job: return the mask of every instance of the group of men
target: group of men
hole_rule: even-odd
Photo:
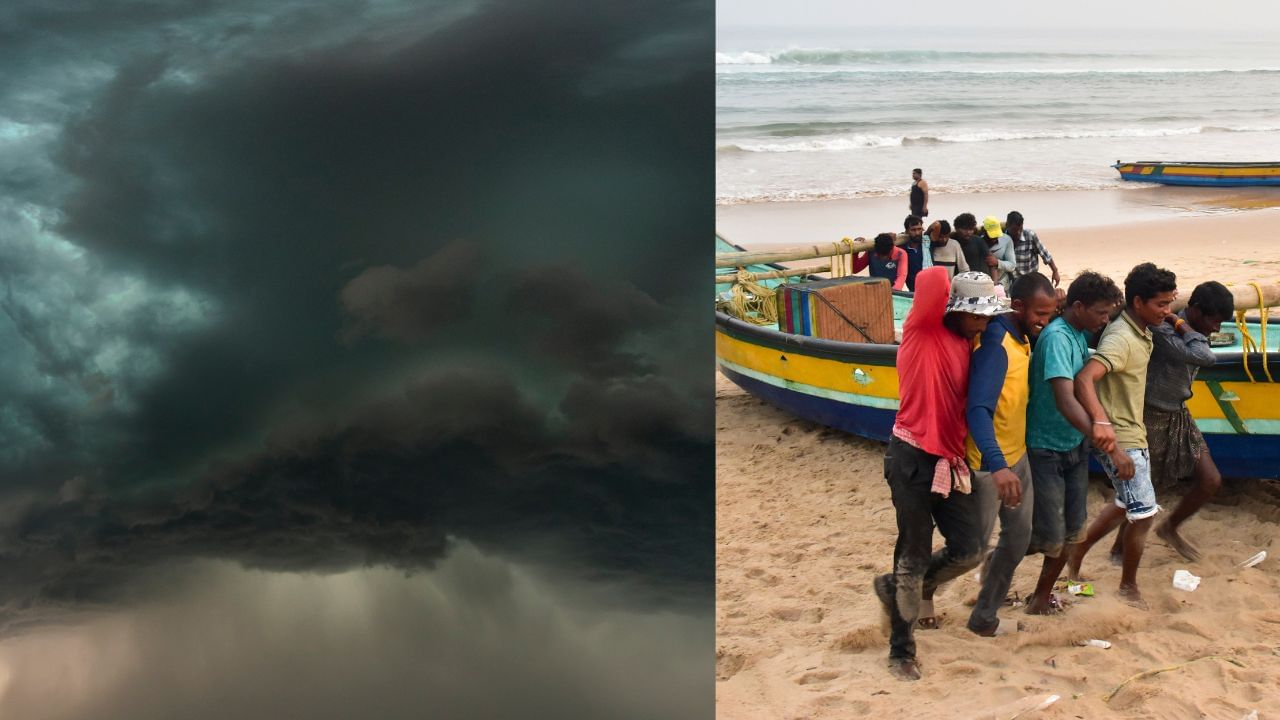
[[[916,279],[923,268],[944,267],[948,276],[974,271],[989,274],[1007,295],[1017,278],[1038,271],[1042,259],[1049,267],[1054,287],[1061,282],[1056,263],[1035,232],[1025,228],[1022,213],[1011,211],[1003,224],[994,216],[986,217],[980,228],[973,213],[964,213],[956,217],[953,225],[945,220],[935,221],[926,229],[920,216],[913,214],[904,219],[904,234],[881,233],[874,239],[874,248],[854,255],[853,272],[868,269],[870,275],[887,279],[895,290],[916,291]]]
[[[981,588],[966,627],[977,635],[991,636],[1016,630],[1016,622],[1000,618],[1016,567],[1027,554],[1043,554],[1043,566],[1025,612],[1050,615],[1062,609],[1053,589],[1062,574],[1078,579],[1082,560],[1093,545],[1119,527],[1113,554],[1123,565],[1118,595],[1135,607],[1146,608],[1136,578],[1146,536],[1158,510],[1153,479],[1163,486],[1190,475],[1196,483],[1156,532],[1186,558],[1197,559],[1197,550],[1179,535],[1178,526],[1216,492],[1221,478],[1186,406],[1197,370],[1215,361],[1207,339],[1234,312],[1231,292],[1215,281],[1197,286],[1182,314],[1169,311],[1177,290],[1175,274],[1146,262],[1125,277],[1123,293],[1111,279],[1094,272],[1081,272],[1062,297],[1055,289],[1059,273],[1037,238],[1029,242],[1020,216],[1011,212],[1002,234],[1016,251],[1012,266],[979,262],[988,272],[967,270],[967,242],[977,226],[972,215],[956,217],[956,231],[939,230],[931,261],[903,280],[916,293],[899,348],[900,405],[883,465],[899,525],[892,573],[876,577],[873,587],[891,623],[890,668],[900,679],[920,678],[914,632],[938,627],[932,599],[938,586],[980,565]],[[1089,454],[1096,458],[1115,488],[1115,500],[1085,529]],[[1035,255],[1051,264],[1053,280],[1036,271]],[[1007,292],[997,292],[998,270],[1012,275]],[[907,218],[908,238],[919,237],[920,217]],[[931,546],[935,523],[945,543],[936,553]],[[990,241],[999,225],[987,222],[983,234]],[[937,253],[958,239],[962,252]]]

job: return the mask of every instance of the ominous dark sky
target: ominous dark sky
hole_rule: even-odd
[[[238,692],[237,717],[274,717],[305,688],[355,676],[345,700],[315,692],[314,717],[349,717],[356,707],[379,708],[378,717],[423,717],[416,704],[434,697],[430,717],[499,717],[519,707],[561,716],[691,717],[710,713],[712,566],[711,351],[705,309],[706,239],[712,226],[712,4],[706,1],[605,3],[198,0],[44,0],[0,5],[0,461],[0,715],[70,717],[96,706],[95,718],[188,716],[209,697]],[[494,666],[483,681],[441,657]],[[638,658],[668,664],[657,676],[631,671]],[[35,698],[61,686],[65,705],[42,707]],[[649,690],[656,681],[681,688],[662,699]],[[367,666],[415,667],[381,675]],[[342,660],[348,634],[360,649]]]

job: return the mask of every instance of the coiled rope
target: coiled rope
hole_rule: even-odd
[[[778,319],[775,290],[771,289],[756,281],[753,274],[748,272],[743,268],[738,268],[736,275],[732,279],[733,284],[730,293],[730,299],[717,303],[718,307],[731,316],[756,325],[766,325],[775,324]]]

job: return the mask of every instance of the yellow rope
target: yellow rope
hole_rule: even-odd
[[[1268,382],[1275,382],[1269,370],[1268,361],[1267,330],[1269,309],[1265,303],[1263,292],[1259,284],[1255,282],[1248,283],[1254,288],[1258,299],[1258,307],[1260,315],[1260,325],[1261,349],[1264,373],[1266,374]]]
[[[718,307],[731,316],[758,325],[768,325],[776,323],[778,319],[775,291],[757,282],[753,274],[748,272],[743,268],[738,268],[736,275],[732,280],[731,296],[729,300],[718,303]]]
[[[1250,281],[1249,285],[1253,287],[1257,295],[1258,301],[1258,310],[1260,314],[1260,331],[1261,349],[1258,341],[1253,338],[1248,328],[1245,315],[1250,308],[1236,310],[1235,315],[1237,327],[1241,332],[1242,355],[1244,370],[1251,383],[1257,382],[1249,367],[1249,352],[1262,352],[1263,368],[1269,382],[1275,382],[1269,370],[1266,336],[1269,312],[1266,306],[1262,290],[1258,283]]]
[[[845,246],[845,251],[836,254],[831,256],[830,275],[833,279],[845,277],[854,274],[853,269],[853,263],[855,251],[853,245],[855,241],[847,237],[843,237],[840,242]]]

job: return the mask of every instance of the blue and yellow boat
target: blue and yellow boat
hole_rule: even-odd
[[[1280,186],[1280,162],[1230,163],[1165,162],[1153,161],[1127,162],[1117,161],[1112,167],[1118,171],[1123,180],[1157,183],[1172,185],[1226,187],[1259,186]]]
[[[749,393],[799,417],[871,439],[887,441],[899,403],[897,363],[910,358],[899,358],[897,345],[840,342],[779,332],[776,325],[754,325],[717,311],[715,337],[718,370]],[[1250,321],[1244,324],[1257,349],[1246,351],[1240,325],[1225,322],[1222,331],[1235,335],[1234,345],[1213,348],[1218,357],[1217,365],[1200,371],[1188,405],[1224,477],[1280,479],[1280,382],[1280,322],[1268,322],[1264,341],[1262,324]],[[912,300],[909,293],[894,293],[894,316],[899,329]],[[717,237],[718,252],[741,250]],[[747,269],[756,272],[775,268],[771,266]],[[729,286],[720,284],[717,293]]]

